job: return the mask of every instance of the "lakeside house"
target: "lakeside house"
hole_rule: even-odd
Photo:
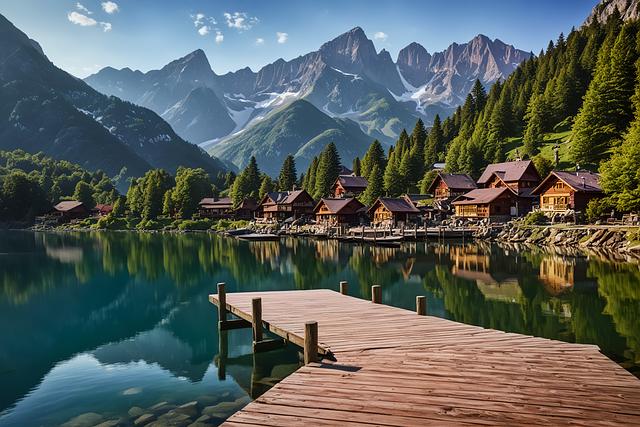
[[[96,206],[90,211],[95,215],[100,217],[108,215],[113,211],[113,206],[109,204],[96,204]]]
[[[368,213],[374,226],[401,226],[410,224],[415,222],[420,213],[420,211],[411,201],[404,197],[398,198],[387,198],[379,197],[368,210]]]
[[[244,198],[238,207],[233,210],[233,215],[235,219],[244,220],[253,220],[255,216],[255,212],[258,210],[258,205],[256,201],[252,198]]]
[[[477,188],[477,186],[473,179],[467,174],[447,173],[439,172],[432,182],[427,191],[429,193],[433,194],[436,201],[450,200]]]
[[[569,210],[584,211],[587,205],[590,200],[603,197],[604,193],[600,185],[600,178],[599,174],[588,171],[569,172],[567,171],[552,171],[532,192],[532,194],[540,197],[540,210],[547,212],[563,212]]]
[[[312,215],[315,206],[315,202],[311,195],[305,190],[293,190],[295,191],[273,192],[265,194],[258,207],[257,212],[259,216],[269,221],[277,221],[284,220],[291,217],[295,219],[305,216]]]
[[[512,216],[520,216],[526,214],[531,211],[534,205],[537,204],[537,197],[531,193],[541,182],[541,178],[532,161],[530,160],[520,160],[491,164],[487,166],[480,177],[477,182],[479,188],[510,188],[517,198],[516,203],[513,204],[510,214]]]
[[[360,225],[362,216],[366,213],[366,206],[357,199],[353,197],[349,198],[322,198],[318,203],[314,209],[315,218],[317,224],[333,226],[340,225]]]
[[[62,201],[54,206],[54,214],[59,218],[58,221],[61,222],[67,222],[76,219],[80,219],[85,218],[89,216],[89,211],[83,202],[73,200],[67,201]]]
[[[218,218],[227,218],[231,216],[233,208],[233,204],[230,197],[225,197],[221,198],[203,198],[199,203],[198,211],[201,217],[213,219]]]
[[[364,177],[352,175],[339,175],[332,188],[332,193],[335,198],[350,197],[357,197],[366,190],[368,183]]]
[[[510,187],[502,187],[482,188],[473,190],[457,198],[452,204],[455,209],[455,216],[462,218],[472,218],[483,219],[487,218],[493,221],[500,221],[509,220],[512,216],[517,216],[518,210],[518,203],[520,198]]]

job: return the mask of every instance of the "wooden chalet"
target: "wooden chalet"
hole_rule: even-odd
[[[277,221],[284,220],[291,217],[295,219],[299,218],[303,216],[312,215],[315,206],[315,202],[309,193],[305,190],[294,190],[296,191],[276,192],[267,193],[263,198],[258,207],[258,214],[263,218],[270,221]]]
[[[339,225],[360,225],[362,216],[366,211],[365,205],[352,196],[351,198],[324,198],[320,200],[314,209],[315,216],[317,224],[334,226]]]
[[[548,212],[563,212],[568,210],[583,211],[585,210],[589,201],[593,199],[603,197],[603,192],[599,181],[600,177],[599,174],[588,171],[571,172],[565,171],[553,171],[533,190],[532,194],[540,197],[540,210]]]
[[[524,215],[532,210],[533,205],[537,204],[538,198],[531,192],[541,183],[541,178],[532,161],[530,160],[519,160],[488,165],[480,177],[477,182],[479,188],[497,188],[506,187],[511,189],[515,193],[518,198],[518,202],[515,207],[515,215],[512,211],[512,216]]]
[[[335,198],[352,197],[357,197],[366,190],[368,183],[364,177],[352,175],[339,175],[332,188],[332,193]]]
[[[203,198],[199,203],[198,212],[202,218],[227,218],[232,216],[233,204],[231,198],[227,197],[222,198]]]
[[[245,198],[240,204],[240,205],[233,210],[233,215],[235,219],[249,220],[253,220],[256,212],[258,208],[258,204],[254,199],[250,198]]]
[[[438,201],[451,200],[478,187],[470,176],[466,174],[458,174],[439,172],[432,182],[427,192],[434,195],[434,199]]]
[[[488,218],[495,221],[507,220],[514,216],[517,216],[518,209],[518,205],[520,198],[513,190],[508,187],[496,187],[492,188],[483,188],[473,190],[457,198],[452,204],[455,209],[455,216],[463,218],[474,218],[483,219]]]
[[[416,221],[421,211],[414,206],[412,202],[406,198],[381,198],[376,200],[368,210],[368,213],[374,226],[390,226],[407,225]]]
[[[113,206],[109,204],[96,204],[96,206],[92,209],[92,213],[100,217],[108,215],[113,211]]]
[[[62,222],[66,222],[74,219],[78,219],[85,218],[89,216],[89,211],[83,202],[78,201],[74,200],[68,201],[62,201],[54,206],[54,215],[58,217],[58,221]]]

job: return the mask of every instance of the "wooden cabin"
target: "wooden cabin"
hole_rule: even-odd
[[[109,215],[113,210],[113,206],[109,204],[96,204],[96,206],[92,209],[92,213],[95,215],[100,217]]]
[[[352,197],[357,197],[366,190],[368,183],[364,177],[352,175],[339,175],[332,188],[332,193],[335,198]]]
[[[244,220],[253,220],[258,207],[257,203],[254,199],[250,198],[245,198],[240,204],[240,205],[233,210],[233,215],[235,219]]]
[[[533,206],[537,204],[538,198],[531,192],[541,183],[541,178],[532,161],[530,159],[492,164],[487,166],[477,182],[479,188],[494,188],[509,187],[519,198],[514,216],[524,215],[532,210]]]
[[[412,224],[416,221],[421,211],[413,205],[410,201],[405,198],[381,198],[377,199],[369,209],[368,213],[374,226],[399,226]]]
[[[320,200],[314,209],[316,223],[330,226],[343,225],[359,225],[362,217],[366,210],[365,205],[355,198],[324,198]]]
[[[587,205],[590,200],[603,197],[603,192],[599,182],[600,178],[599,174],[588,171],[571,172],[563,171],[553,171],[543,180],[541,184],[534,189],[532,194],[540,197],[540,210],[548,212],[563,212],[568,210],[583,211],[586,209]]]
[[[199,203],[198,212],[202,218],[229,218],[232,216],[233,204],[232,200],[228,196],[223,198],[203,198]]]
[[[427,192],[433,194],[435,200],[440,201],[453,199],[470,191],[477,188],[476,184],[470,176],[466,174],[458,174],[439,172],[430,185]]]
[[[258,211],[262,218],[271,221],[280,221],[292,217],[295,219],[305,216],[312,215],[315,207],[315,202],[309,193],[305,190],[294,190],[296,191],[277,192],[267,193],[263,198],[258,207]]]
[[[89,211],[83,202],[78,201],[74,200],[68,201],[62,201],[54,206],[54,213],[58,218],[58,222],[67,222],[76,219],[80,219],[85,218],[89,216]]]
[[[514,191],[507,187],[499,187],[497,188],[483,188],[473,190],[457,198],[452,204],[455,209],[455,216],[463,218],[474,218],[483,219],[488,218],[495,221],[507,220],[514,216],[517,216],[520,197],[516,195]]]

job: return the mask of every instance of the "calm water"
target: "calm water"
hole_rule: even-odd
[[[298,367],[298,355],[295,347],[252,356],[250,330],[230,330],[221,344],[228,347],[228,357],[220,357],[221,342],[216,326],[216,308],[206,301],[218,281],[226,281],[228,291],[335,288],[340,280],[349,280],[352,295],[369,298],[369,285],[382,284],[384,302],[413,310],[416,295],[428,295],[428,313],[472,324],[568,341],[597,344],[608,355],[638,375],[640,359],[640,271],[637,264],[611,261],[601,256],[569,255],[469,243],[411,243],[399,249],[365,247],[328,241],[284,239],[280,242],[249,243],[207,234],[168,235],[124,233],[56,233],[0,232],[0,425],[56,425],[92,411],[105,418],[125,417],[132,406],[146,408],[164,401],[177,405],[197,399],[204,406],[220,405],[216,420],[221,420]],[[218,369],[224,365],[225,379]]]

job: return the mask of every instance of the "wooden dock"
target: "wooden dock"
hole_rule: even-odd
[[[266,425],[271,426],[298,425],[343,426],[386,425],[394,426],[453,425],[536,425],[620,426],[640,425],[640,380],[600,353],[597,346],[575,344],[476,327],[360,299],[329,290],[220,293],[227,311],[244,320],[232,321],[230,328],[255,323],[251,312],[262,318],[259,326],[300,347],[304,347],[306,322],[317,321],[317,349],[323,360],[308,363],[228,419],[224,426]],[[379,287],[373,291],[373,298],[380,302],[381,293]],[[424,313],[424,298],[419,296],[418,311]],[[218,294],[208,296],[211,302],[219,306],[219,298]],[[261,299],[261,310],[256,312],[256,297]],[[315,354],[306,357],[313,361]],[[341,290],[346,293],[346,283]]]

